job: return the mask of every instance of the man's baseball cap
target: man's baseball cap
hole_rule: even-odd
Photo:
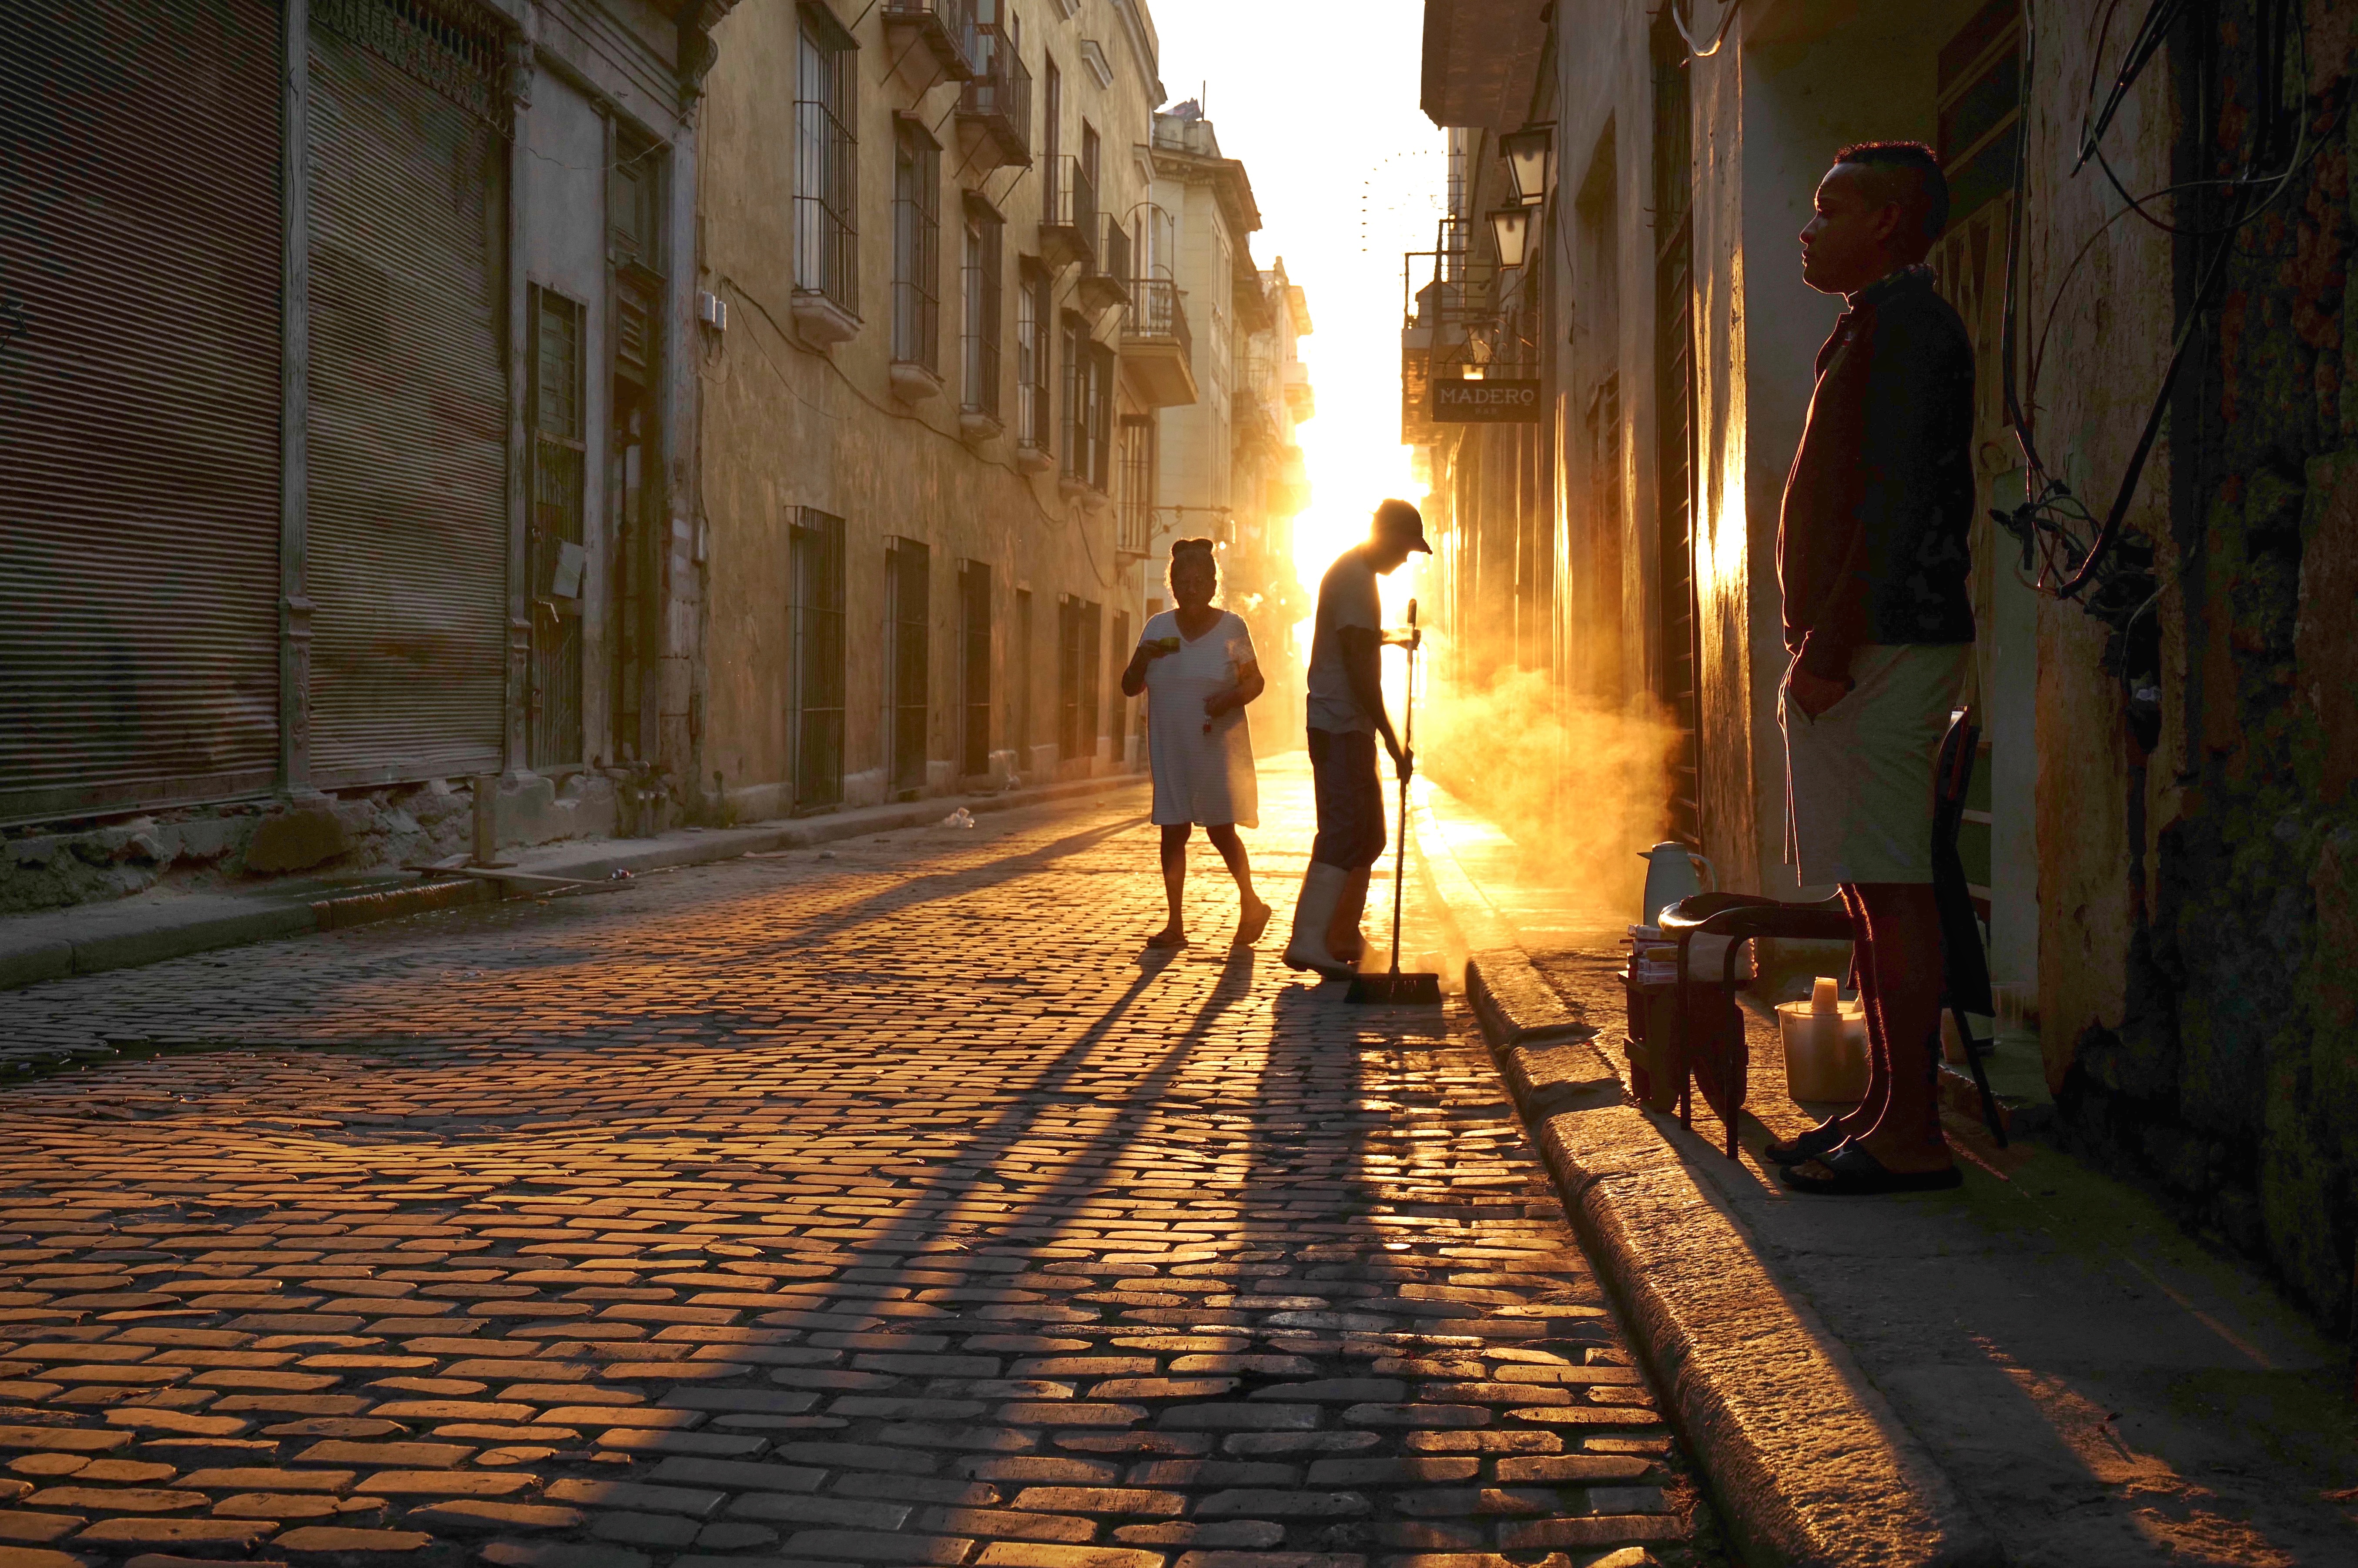
[[[1374,513],[1372,532],[1378,535],[1407,543],[1413,552],[1432,553],[1424,536],[1420,511],[1414,505],[1403,500],[1394,498],[1383,501]]]

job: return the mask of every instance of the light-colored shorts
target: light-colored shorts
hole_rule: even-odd
[[[1837,883],[1931,883],[1935,762],[1973,656],[1971,644],[1863,645],[1852,656],[1852,690],[1813,719],[1792,703],[1789,691],[1780,689],[1779,705],[1788,753],[1787,861],[1808,888]]]

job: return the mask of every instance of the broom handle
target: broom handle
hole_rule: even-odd
[[[1407,770],[1402,768],[1399,783],[1399,827],[1396,845],[1395,904],[1392,925],[1390,974],[1400,974],[1400,943],[1404,878],[1406,827],[1405,816],[1409,781]],[[1403,748],[1404,756],[1412,757],[1413,714],[1413,668],[1416,650],[1412,642],[1407,650],[1407,689]]]

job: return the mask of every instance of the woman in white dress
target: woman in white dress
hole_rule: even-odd
[[[1236,945],[1249,946],[1265,930],[1271,910],[1254,893],[1247,854],[1236,827],[1259,826],[1257,785],[1244,708],[1265,689],[1249,632],[1240,617],[1210,605],[1218,583],[1212,540],[1185,538],[1173,544],[1168,582],[1175,608],[1149,618],[1120,682],[1125,697],[1147,693],[1149,745],[1153,791],[1152,821],[1161,827],[1161,863],[1168,908],[1167,925],[1147,940],[1151,947],[1176,947],[1186,944],[1182,903],[1190,827],[1201,824],[1235,880],[1241,898]]]

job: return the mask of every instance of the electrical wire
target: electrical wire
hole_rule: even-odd
[[[2058,599],[2074,599],[2098,581],[2118,540],[2193,335],[2236,247],[2233,237],[2276,204],[2325,144],[2332,125],[2321,127],[2312,142],[2309,115],[2299,114],[2298,139],[2282,170],[2262,175],[2256,168],[2278,139],[2284,106],[2275,62],[2281,60],[2284,32],[2262,27],[2263,81],[2279,91],[2266,91],[2243,170],[2231,179],[2188,181],[2137,198],[2126,189],[2102,152],[2101,140],[2135,84],[2187,9],[2185,0],[2153,0],[2128,45],[2104,104],[2094,107],[2097,66],[2092,66],[2080,154],[2071,172],[2094,160],[2126,204],[2082,244],[2056,287],[2029,365],[2029,406],[2034,409],[2048,337],[2071,276],[2104,232],[2128,211],[2172,235],[2217,242],[2176,332],[2168,365],[2106,517],[2084,546],[2064,519],[2094,520],[2048,469],[2037,449],[2035,427],[2016,381],[2019,322],[2018,277],[2028,160],[2017,153],[2014,207],[2010,211],[2005,312],[2004,401],[2037,489],[2006,524],[2024,540],[2027,567],[2035,536],[2044,556],[2039,583]],[[2199,188],[2223,188],[2231,192],[2229,216],[2218,229],[2203,231],[2176,227],[2147,211],[2143,203]],[[2024,0],[2021,110],[2026,124],[2036,59],[2035,7]],[[2275,20],[2297,35],[2305,90],[2309,58],[2306,23],[2294,5],[2283,5]],[[2099,61],[2119,4],[2109,6],[2097,41]],[[2118,626],[2123,634],[2152,606],[2150,598]]]
[[[1725,0],[1718,27],[1708,47],[1699,47],[1678,13],[1676,0],[1665,0],[1665,6],[1676,29],[1686,47],[1692,59],[1707,59],[1716,55],[1723,47],[1735,17],[1744,0]]]

